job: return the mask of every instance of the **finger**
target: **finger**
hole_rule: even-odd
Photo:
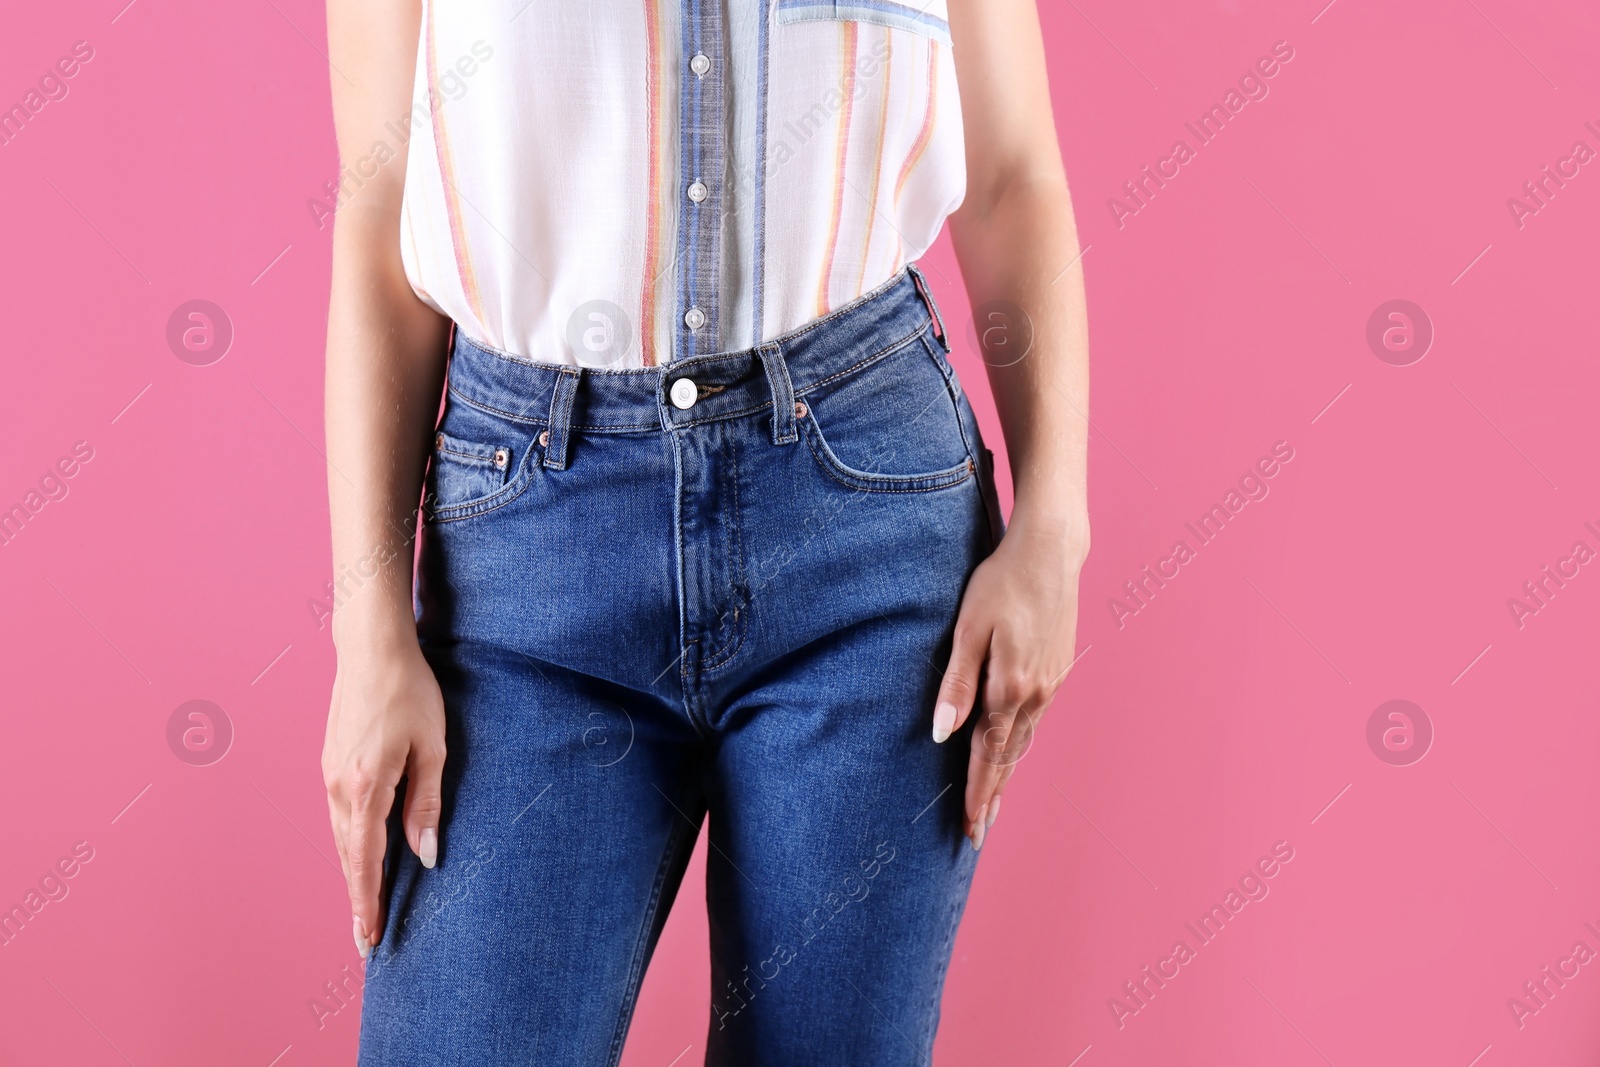
[[[994,791],[994,798],[990,803],[986,824],[991,829],[998,814],[998,802],[1005,794],[1010,780],[1016,769],[1016,763],[1008,759],[1002,767],[1000,780],[997,784]]]
[[[334,790],[329,790],[329,801],[330,823],[342,872],[348,887],[349,879],[349,866],[346,841],[348,822],[348,811],[341,798],[335,795]]]
[[[358,780],[346,785],[351,800],[350,819],[346,839],[349,873],[349,888],[357,947],[363,959],[379,940],[382,932],[381,891],[386,838],[385,820],[392,806],[395,794],[395,785]]]
[[[441,736],[435,741],[423,742],[413,748],[407,767],[408,783],[404,808],[403,822],[408,843],[425,868],[433,869],[437,863],[438,839],[442,806],[441,786],[445,754],[444,740]]]
[[[999,816],[1002,801],[1009,781],[1016,769],[1016,763],[1007,761],[1001,768],[999,781],[994,788],[992,797],[987,803],[984,820],[985,836],[992,830]]]
[[[957,619],[950,658],[941,683],[934,714],[933,738],[936,743],[942,743],[964,724],[972,711],[978,691],[984,661],[988,653],[992,629],[989,625],[974,623],[964,610]]]
[[[1031,748],[1039,722],[1043,714],[1043,709],[1024,703],[1016,712],[1010,723],[999,762],[1003,770],[1003,775],[996,788],[997,793],[1002,792],[1015,769]]]
[[[965,802],[966,828],[975,849],[981,848],[987,827],[987,812],[1005,768],[1004,757],[1016,710],[991,701],[986,697],[984,713],[972,735]]]
[[[341,781],[335,772],[325,771],[325,781],[330,823],[342,873],[348,886],[350,878],[349,859],[347,853],[347,843],[349,820],[349,806],[345,796]]]
[[[1024,705],[1012,716],[996,764],[998,777],[987,800],[982,804],[985,838],[998,818],[1002,799],[1008,784],[1018,765],[1030,749],[1043,712],[1042,708],[1030,709]],[[988,739],[995,740],[995,731],[988,731]]]
[[[341,707],[342,675],[336,672],[325,731],[324,748],[321,764],[329,810],[330,824],[334,838],[341,869],[348,886],[349,870],[345,841],[348,822],[348,806],[345,802],[337,767],[335,738],[337,734],[337,723]]]

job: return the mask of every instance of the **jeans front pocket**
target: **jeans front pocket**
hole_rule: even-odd
[[[777,16],[780,24],[814,21],[856,21],[907,30],[946,45],[951,43],[946,0],[930,0],[922,3],[908,0],[777,0]]]
[[[863,368],[801,394],[798,421],[821,469],[834,480],[852,489],[873,492],[923,492],[956,486],[977,474],[977,456],[963,423],[959,385],[945,374],[927,341],[926,329]]]

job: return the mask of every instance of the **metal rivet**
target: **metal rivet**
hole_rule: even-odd
[[[443,448],[444,438],[442,433],[437,433],[435,440],[435,448]]]
[[[541,447],[548,447],[549,441],[549,434],[548,429],[539,433],[538,442]]]
[[[808,409],[805,403],[801,402],[796,402],[794,406],[794,413],[796,418],[804,418],[808,414]]]
[[[509,460],[509,453],[507,449],[503,448],[499,448],[495,450],[493,461],[497,469],[505,469]]]

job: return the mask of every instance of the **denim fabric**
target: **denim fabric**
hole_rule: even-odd
[[[664,368],[602,372],[533,364],[481,349],[457,333],[431,477],[417,588],[419,638],[446,696],[448,745],[439,867],[423,870],[391,820],[388,927],[368,964],[359,1062],[370,1067],[616,1064],[642,977],[702,824],[709,814],[707,882],[712,968],[707,1064],[895,1066],[928,1063],[951,946],[977,858],[960,829],[970,725],[943,747],[930,740],[932,709],[964,583],[998,536],[989,514],[986,451],[915,277],[906,271],[870,295],[760,350],[690,358]],[[697,399],[685,410],[669,399],[679,378],[694,382]]]

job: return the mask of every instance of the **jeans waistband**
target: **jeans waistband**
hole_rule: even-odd
[[[914,341],[932,325],[941,347],[945,339],[931,298],[916,266],[909,266],[884,285],[800,329],[752,349],[687,358],[659,367],[617,370],[535,363],[487,348],[456,331],[448,374],[452,397],[509,419],[549,427],[546,463],[564,467],[567,432],[618,433],[669,430],[772,410],[774,440],[794,440],[793,401],[816,387],[850,373]],[[686,400],[691,386],[694,400],[686,406],[673,402]]]

